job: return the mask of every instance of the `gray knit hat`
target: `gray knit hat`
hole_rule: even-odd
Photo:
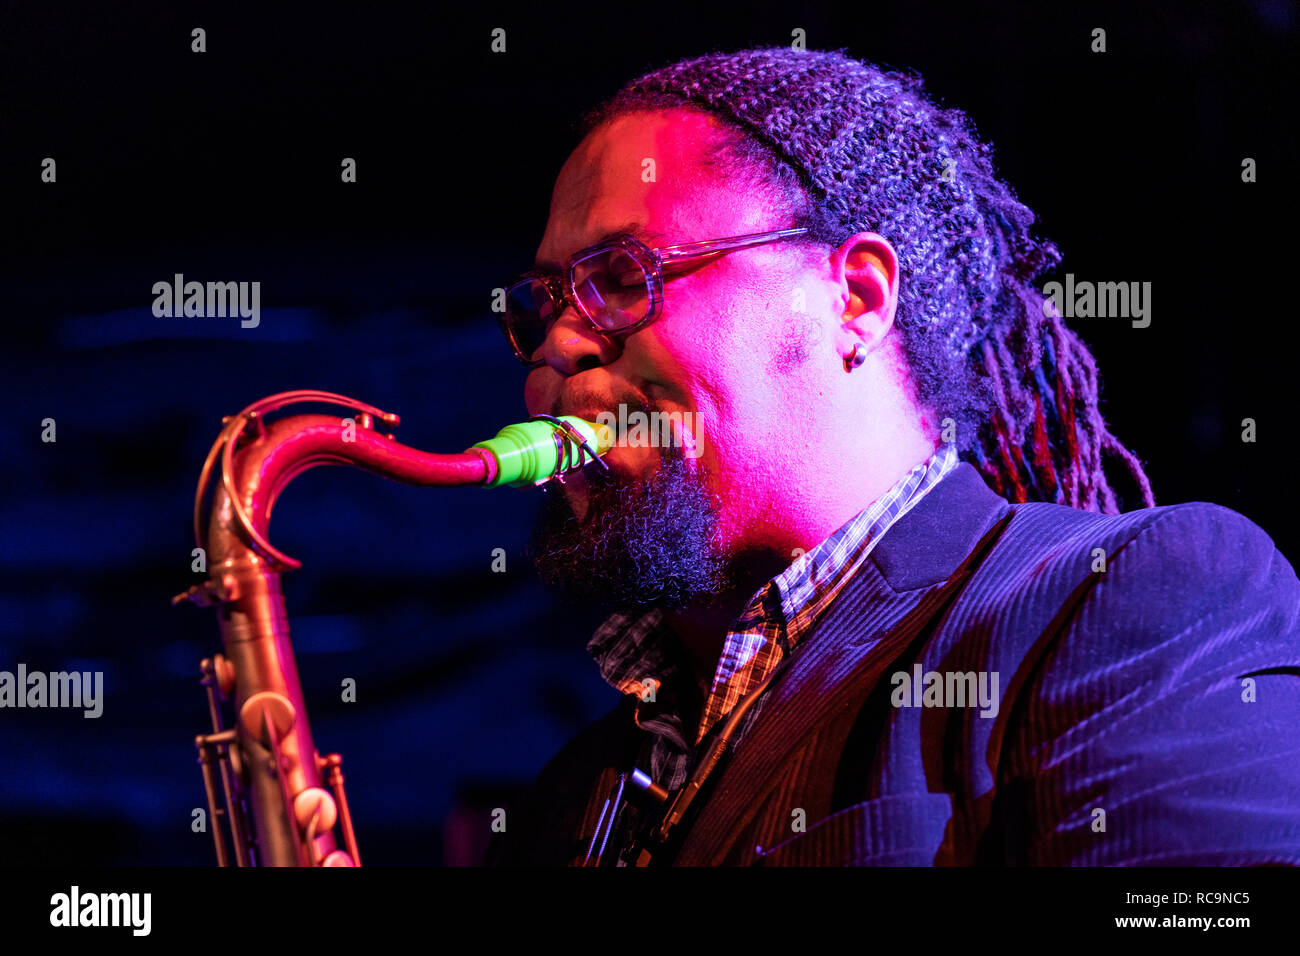
[[[903,328],[925,323],[942,332],[954,357],[963,357],[1008,306],[1002,296],[1023,294],[1023,279],[1056,263],[1055,247],[1024,242],[1007,251],[1001,247],[1032,222],[1033,214],[1013,200],[991,211],[974,190],[994,179],[988,147],[979,143],[964,113],[940,108],[924,94],[920,78],[884,71],[843,54],[774,47],[705,55],[670,65],[634,80],[604,105],[605,111],[673,100],[709,111],[748,132],[791,166],[817,194],[832,225],[842,231],[836,242],[858,231],[875,231],[891,241],[899,255],[902,275],[898,321]],[[994,195],[1010,195],[1004,185]]]

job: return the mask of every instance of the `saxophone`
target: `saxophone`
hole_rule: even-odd
[[[321,464],[351,465],[408,484],[439,487],[539,485],[593,462],[608,467],[600,458],[613,444],[612,429],[571,416],[538,415],[458,454],[431,454],[397,443],[392,433],[376,433],[375,422],[398,426],[399,417],[342,395],[301,389],[269,396],[226,418],[201,470],[194,506],[195,555],[205,563],[208,579],[171,599],[216,608],[224,650],[199,664],[212,730],[195,738],[218,866],[251,866],[359,866],[361,861],[346,797],[340,755],[320,756],[313,741],[290,640],[280,575],[302,564],[275,548],[267,538],[270,515],[279,493],[296,475]],[[265,416],[289,404],[328,403],[348,409],[351,415],[296,414],[267,423]],[[223,727],[222,702],[233,701],[234,727]],[[220,469],[205,529],[204,514],[208,486]]]

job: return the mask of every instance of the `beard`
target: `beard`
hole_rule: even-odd
[[[542,583],[565,599],[611,610],[631,611],[656,606],[676,611],[703,603],[729,588],[727,561],[714,544],[719,510],[701,472],[688,469],[683,448],[671,445],[661,450],[659,470],[647,478],[627,479],[593,466],[586,467],[587,509],[580,523],[561,490],[548,484],[530,546]]]

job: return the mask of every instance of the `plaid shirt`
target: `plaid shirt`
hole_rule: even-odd
[[[601,624],[587,646],[605,681],[620,693],[637,695],[634,719],[649,735],[649,777],[671,792],[686,783],[704,742],[731,710],[790,654],[862,563],[886,531],[957,465],[956,447],[944,443],[932,456],[916,466],[895,485],[810,552],[800,555],[784,572],[767,582],[733,623],[725,642],[694,739],[688,741],[682,714],[681,696],[692,684],[689,666],[680,656],[680,647],[658,607],[635,615],[615,613]],[[760,697],[745,716],[732,739],[737,745],[754,721],[763,703]],[[623,805],[616,831],[628,836],[627,804]],[[620,856],[618,866],[629,862]]]

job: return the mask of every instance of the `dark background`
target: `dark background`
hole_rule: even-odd
[[[167,603],[190,583],[193,484],[222,417],[269,393],[308,386],[347,394],[403,415],[398,440],[422,449],[455,452],[524,416],[521,369],[505,349],[490,308],[491,289],[530,264],[578,113],[641,72],[698,53],[788,42],[798,26],[810,45],[921,72],[931,92],[970,113],[1014,184],[1079,279],[1152,282],[1153,321],[1145,330],[1118,319],[1073,321],[1098,358],[1111,427],[1145,461],[1160,504],[1210,499],[1263,525],[1289,559],[1300,555],[1292,502],[1294,315],[1286,290],[1294,275],[1296,5],[1257,2],[998,7],[901,3],[602,4],[381,13],[359,6],[237,13],[224,5],[7,5],[0,35],[3,93],[3,399],[0,445],[6,489],[0,500],[0,670],[103,670],[106,701],[98,721],[67,711],[0,710],[0,863],[208,864],[211,840],[189,828],[204,795],[191,741],[207,725],[196,661],[220,649],[214,613]],[[319,469],[297,480],[278,506],[272,540],[306,566],[284,580],[298,661],[318,747],[342,753],[366,864],[474,863],[488,817],[576,731],[617,702],[583,651],[597,618],[558,605],[542,592],[523,552],[537,497],[532,491],[415,490],[347,469]],[[243,330],[237,319],[153,318],[151,285],[178,273],[197,280],[262,282],[261,327]],[[358,183],[340,183],[342,157],[358,160]],[[57,159],[58,183],[39,181],[43,157]],[[193,27],[207,29],[207,53],[189,52]],[[1107,29],[1107,53],[1090,53],[1092,28]],[[507,53],[490,52],[492,28],[507,29]],[[1241,182],[1242,158],[1256,158],[1259,182]],[[357,703],[339,702],[343,678],[357,680]],[[41,443],[41,419],[57,420],[57,443]],[[1240,441],[1244,417],[1257,420],[1258,442]],[[507,572],[491,572],[491,551],[507,551]]]

